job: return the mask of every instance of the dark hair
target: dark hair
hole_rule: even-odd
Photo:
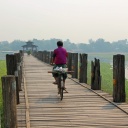
[[[57,46],[63,46],[63,42],[62,41],[58,41],[57,44]]]

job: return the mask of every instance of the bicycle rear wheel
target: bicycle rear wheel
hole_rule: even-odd
[[[64,85],[63,80],[63,76],[61,76],[60,80],[61,78],[60,87],[60,97],[62,101],[63,98],[63,93]]]

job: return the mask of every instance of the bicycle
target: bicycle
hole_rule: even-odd
[[[57,86],[58,84],[58,94],[60,94],[60,98],[62,101],[63,97],[63,91],[65,90],[67,92],[64,88],[64,74],[67,73],[72,73],[72,71],[67,71],[67,68],[58,67],[52,71],[48,71],[48,73],[58,73]]]

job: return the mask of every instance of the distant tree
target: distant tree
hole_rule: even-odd
[[[7,41],[3,41],[1,42],[0,43],[0,50],[2,51],[6,51],[10,50],[9,46],[9,42]]]
[[[26,44],[25,41],[15,40],[13,42],[9,44],[9,46],[10,50],[17,51],[18,50],[22,50],[23,49],[22,46]]]
[[[77,44],[73,43],[68,39],[64,41],[63,41],[64,43],[64,47],[68,50],[66,51],[73,52],[85,53],[96,52],[128,52],[128,43],[127,39],[121,40],[116,41],[111,43],[110,42],[106,42],[104,39],[100,38],[95,41],[91,39],[90,39],[88,44],[82,43]],[[48,40],[41,39],[43,40],[34,39],[31,41],[35,43],[34,44],[38,46],[38,51],[42,51],[47,50],[51,51],[55,49],[56,47],[57,49],[57,45],[56,44],[58,40],[62,40],[61,39],[57,39],[53,38]],[[21,50],[23,45],[27,44],[26,43],[26,41],[16,40],[12,41],[14,42],[9,43],[8,41],[4,41],[0,42],[0,51],[6,51],[4,50],[14,51]]]
[[[115,52],[128,52],[128,43],[127,39],[123,39],[125,40],[118,40],[116,43],[116,41],[111,43],[112,50],[113,48]]]

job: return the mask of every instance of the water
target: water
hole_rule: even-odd
[[[0,51],[0,60],[6,60],[6,54],[14,54],[14,52],[12,51]]]

